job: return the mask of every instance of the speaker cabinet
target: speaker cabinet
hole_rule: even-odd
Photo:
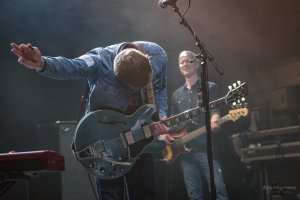
[[[65,159],[65,171],[61,172],[54,172],[40,173],[38,180],[38,193],[37,195],[39,200],[69,200],[96,199],[92,186],[92,184],[94,188],[94,177],[91,176],[91,181],[89,180],[88,173],[76,159],[72,152],[71,147],[72,138],[73,138],[76,126],[76,121],[55,121],[57,122],[42,125],[38,125],[37,129],[38,137],[38,145],[40,150],[53,150],[63,155]]]

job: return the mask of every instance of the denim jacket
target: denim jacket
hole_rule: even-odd
[[[81,56],[74,59],[69,59],[62,57],[53,57],[43,56],[46,63],[46,69],[42,72],[38,72],[43,76],[60,80],[68,80],[87,79],[90,88],[89,103],[86,112],[93,111],[103,108],[110,108],[125,111],[128,105],[130,97],[127,87],[116,79],[113,69],[113,65],[114,59],[120,50],[122,45],[128,42],[112,45],[104,48],[100,47],[96,48]],[[166,67],[168,59],[167,60],[167,55],[163,49],[159,46],[157,44],[143,41],[137,41],[137,43],[143,46],[147,53],[153,72],[153,84],[155,95],[157,109],[160,117],[167,115],[167,76],[166,78],[167,71]],[[147,101],[146,89],[141,89],[141,95],[144,103],[148,102]]]

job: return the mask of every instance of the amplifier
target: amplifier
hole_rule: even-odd
[[[88,173],[76,159],[72,152],[71,148],[71,144],[74,134],[76,126],[76,121],[57,121],[52,123],[46,124],[38,125],[37,129],[38,135],[38,143],[39,149],[47,149],[55,151],[59,153],[64,156],[65,160],[65,171],[61,172],[54,173],[43,173],[39,175],[38,180],[38,185],[39,189],[38,196],[38,200],[71,200],[96,199],[93,190],[92,186],[89,180]],[[91,181],[94,187],[94,177],[91,177]]]
[[[253,161],[261,161],[275,159],[279,159],[296,157],[300,157],[300,143],[299,141],[297,142],[293,142],[285,143],[270,145],[258,146],[251,148],[242,148],[241,151],[241,161],[246,162],[244,163],[249,163]]]

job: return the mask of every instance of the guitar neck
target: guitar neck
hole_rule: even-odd
[[[191,119],[200,115],[206,111],[205,107],[199,107],[192,109],[185,112],[168,118],[165,121],[161,121],[161,123],[168,127],[173,127],[171,126],[177,125],[184,121]],[[224,97],[209,103],[209,110],[212,110],[227,104],[227,102],[225,97]]]
[[[190,133],[185,135],[180,138],[178,139],[180,139],[182,144],[181,145],[186,143],[201,135],[206,132],[206,126],[204,126]],[[221,124],[225,123],[225,122],[229,121],[228,115],[227,115],[223,117],[218,120],[218,123]]]

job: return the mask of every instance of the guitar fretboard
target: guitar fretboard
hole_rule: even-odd
[[[192,140],[202,134],[206,132],[206,126],[204,126],[186,135],[182,136],[182,137],[177,139],[174,143],[174,147],[178,147]],[[227,115],[223,117],[218,120],[218,123],[221,124],[225,123],[225,122],[229,121],[228,115]]]
[[[180,114],[172,116],[164,121],[161,121],[161,123],[168,127],[171,127],[180,123],[187,120],[191,119],[200,115],[206,111],[205,107],[198,107],[193,109],[192,109]],[[223,98],[216,100],[210,103],[209,104],[209,109],[212,110],[227,104],[226,98],[224,96]]]

